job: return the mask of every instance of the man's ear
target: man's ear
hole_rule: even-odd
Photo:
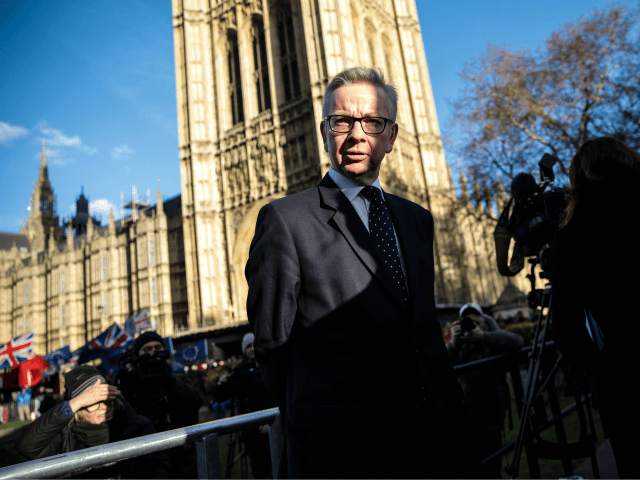
[[[392,152],[394,143],[397,137],[398,131],[398,127],[397,123],[393,123],[389,139],[387,142],[386,152],[387,154]]]
[[[325,128],[325,122],[324,120],[320,122],[320,131],[322,136],[324,149],[328,154],[327,138]]]

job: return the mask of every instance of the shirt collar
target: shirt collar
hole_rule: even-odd
[[[356,198],[364,187],[358,184],[354,181],[346,177],[332,167],[328,171],[329,176],[348,199],[351,203]],[[383,192],[377,177],[372,186],[378,188],[382,192]]]

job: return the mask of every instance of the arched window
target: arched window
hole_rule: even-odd
[[[106,280],[107,276],[107,275],[106,254],[103,253],[101,258],[102,260],[102,267],[101,272],[102,280]]]
[[[29,284],[30,283],[26,282],[25,287],[25,304],[29,305]]]
[[[29,329],[29,315],[26,315],[25,318],[25,331],[26,333]]]
[[[271,108],[271,104],[270,85],[269,80],[265,34],[262,22],[255,22],[252,32],[253,36],[254,74],[254,82],[256,86],[256,90],[259,113]]]
[[[61,327],[65,327],[66,319],[66,307],[67,306],[63,305],[61,307]]]
[[[230,105],[232,114],[232,124],[236,124],[244,121],[241,78],[240,71],[240,64],[237,35],[229,35],[228,40],[228,69]]]
[[[60,273],[60,293],[64,293],[65,287],[65,282],[64,271],[63,269]]]
[[[295,32],[292,13],[289,5],[282,5],[277,13],[277,20],[278,35],[280,47],[280,57],[282,72],[285,101],[288,101],[300,95],[300,86],[299,71],[297,62]]]

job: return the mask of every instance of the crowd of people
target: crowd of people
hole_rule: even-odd
[[[279,426],[284,435],[277,478],[501,478],[500,464],[480,461],[499,447],[510,395],[504,371],[492,364],[457,376],[453,366],[504,353],[515,353],[525,344],[520,336],[505,331],[474,302],[462,306],[446,346],[436,316],[434,293],[434,222],[431,213],[419,205],[383,190],[378,177],[384,156],[392,152],[399,128],[396,119],[398,91],[376,70],[354,66],[332,78],[325,90],[319,131],[332,166],[318,186],[268,203],[259,213],[245,271],[248,284],[247,313],[252,332],[242,340],[243,363],[216,381],[213,393],[215,405],[229,405],[233,415],[279,406]],[[627,281],[640,265],[635,246],[639,226],[636,189],[640,175],[640,155],[616,139],[601,138],[585,142],[571,162],[568,207],[553,248],[554,340],[573,368],[587,370],[600,383],[598,397],[605,429],[611,441],[621,477],[638,476],[632,461],[638,442],[625,434],[640,424],[633,383],[628,381],[628,371],[637,361],[634,354],[639,322],[632,321],[637,280]],[[161,336],[147,332],[136,339],[133,358],[113,385],[91,366],[78,367],[65,376],[65,400],[24,428],[16,448],[28,458],[33,459],[194,424],[203,398],[186,379],[170,372]],[[195,476],[193,451],[177,449],[113,464],[91,474],[105,478]],[[271,476],[271,458],[265,427],[241,432],[255,476]]]

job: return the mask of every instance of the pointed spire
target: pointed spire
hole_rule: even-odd
[[[91,216],[91,211],[89,207],[88,210],[88,218],[86,226],[86,238],[88,242],[91,238],[92,238],[94,233],[94,229],[93,220]]]
[[[71,221],[68,222],[67,235],[67,248],[69,251],[74,249],[74,239],[73,234],[72,225]]]
[[[461,186],[462,197],[463,201],[468,202],[470,201],[469,192],[468,190],[467,179],[463,172],[462,168],[460,168],[459,171],[460,179],[459,177],[460,188]]]
[[[502,181],[502,179],[498,179],[497,189],[496,202],[498,209],[500,215],[505,206],[508,201],[508,196],[507,198],[506,190]]]
[[[49,240],[48,245],[49,255],[51,255],[55,252],[56,246],[56,244],[54,232],[54,228],[52,225],[49,229]]]
[[[156,211],[158,215],[163,214],[164,214],[163,201],[160,186],[158,186],[157,197]]]
[[[43,140],[42,145],[42,151],[40,168],[39,179],[37,180],[41,181],[45,180],[48,181],[48,171],[46,157],[46,144],[45,140]]]
[[[489,188],[487,184],[485,184],[483,190],[482,194],[484,202],[485,202],[486,212],[491,215],[495,215],[493,199],[493,195]]]
[[[115,227],[115,221],[114,216],[113,209],[110,209],[109,214],[109,218],[108,231],[109,235],[115,235],[116,232]]]
[[[482,196],[479,184],[478,185],[477,179],[474,179],[472,186],[472,193],[474,201],[476,206],[481,206],[482,198]]]

